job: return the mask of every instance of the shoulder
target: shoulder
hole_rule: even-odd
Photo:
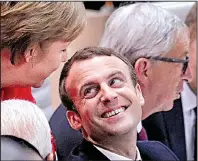
[[[171,160],[171,161],[175,160],[175,161],[179,160],[173,152],[165,145],[157,141],[138,141],[137,144],[138,147],[142,158],[144,160],[155,160],[164,161],[162,160],[166,161]]]

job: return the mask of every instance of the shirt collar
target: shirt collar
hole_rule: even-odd
[[[181,92],[182,104],[184,112],[189,111],[193,109],[197,106],[196,96],[190,88],[188,84],[186,83],[188,82],[184,82],[184,89],[182,93]]]
[[[137,126],[137,131],[139,134],[142,129],[142,123],[141,120]]]
[[[95,147],[109,159],[112,161],[113,160],[132,160],[128,158],[115,153],[108,150],[102,148],[95,145],[93,146]],[[138,147],[136,145],[136,149],[137,155],[136,160],[142,160],[141,157]]]

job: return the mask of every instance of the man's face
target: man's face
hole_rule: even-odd
[[[137,125],[141,118],[141,106],[144,102],[140,89],[138,84],[134,89],[132,80],[130,75],[129,68],[123,61],[118,58],[114,56],[99,56],[85,60],[76,62],[72,66],[66,81],[66,89],[70,95],[78,111],[79,115],[73,112],[74,117],[69,117],[67,116],[71,125],[73,121],[77,125],[72,125],[72,127],[82,125],[84,137],[91,137],[93,140],[98,141],[107,137],[108,136],[120,136],[132,130],[136,130]],[[71,119],[77,117],[79,118],[75,120]]]
[[[174,100],[179,98],[180,94],[183,90],[183,84],[184,80],[190,81],[192,77],[189,65],[185,73],[183,74],[182,70],[183,66],[183,63],[175,63],[158,61],[154,61],[153,65],[151,66],[152,70],[149,83],[149,91],[147,96],[145,96],[145,101],[147,98],[151,102],[154,111],[152,112],[167,111],[171,109],[172,109]],[[185,56],[188,55],[189,49],[189,43],[180,36],[179,36],[175,44],[170,52],[165,55],[161,56],[164,57],[181,59],[185,60]]]

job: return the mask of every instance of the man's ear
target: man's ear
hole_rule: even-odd
[[[138,82],[135,88],[138,98],[140,102],[141,106],[143,106],[145,102],[144,99],[144,98],[141,91],[140,84],[139,86]]]
[[[80,130],[82,126],[81,122],[81,118],[80,118],[79,114],[76,113],[76,112],[68,110],[66,113],[66,116],[68,120],[71,127],[76,130]]]
[[[149,71],[149,70],[151,66],[151,64],[149,60],[145,58],[139,58],[135,63],[134,67],[136,74],[138,78],[138,80],[141,84],[145,84],[145,81],[148,81]]]

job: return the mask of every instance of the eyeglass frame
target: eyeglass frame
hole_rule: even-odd
[[[187,58],[185,60],[181,59],[174,58],[170,58],[157,56],[149,56],[147,57],[143,57],[147,59],[162,61],[164,62],[177,63],[183,63],[183,68],[182,69],[183,75],[184,75],[188,67],[189,63],[189,56],[184,57]]]

